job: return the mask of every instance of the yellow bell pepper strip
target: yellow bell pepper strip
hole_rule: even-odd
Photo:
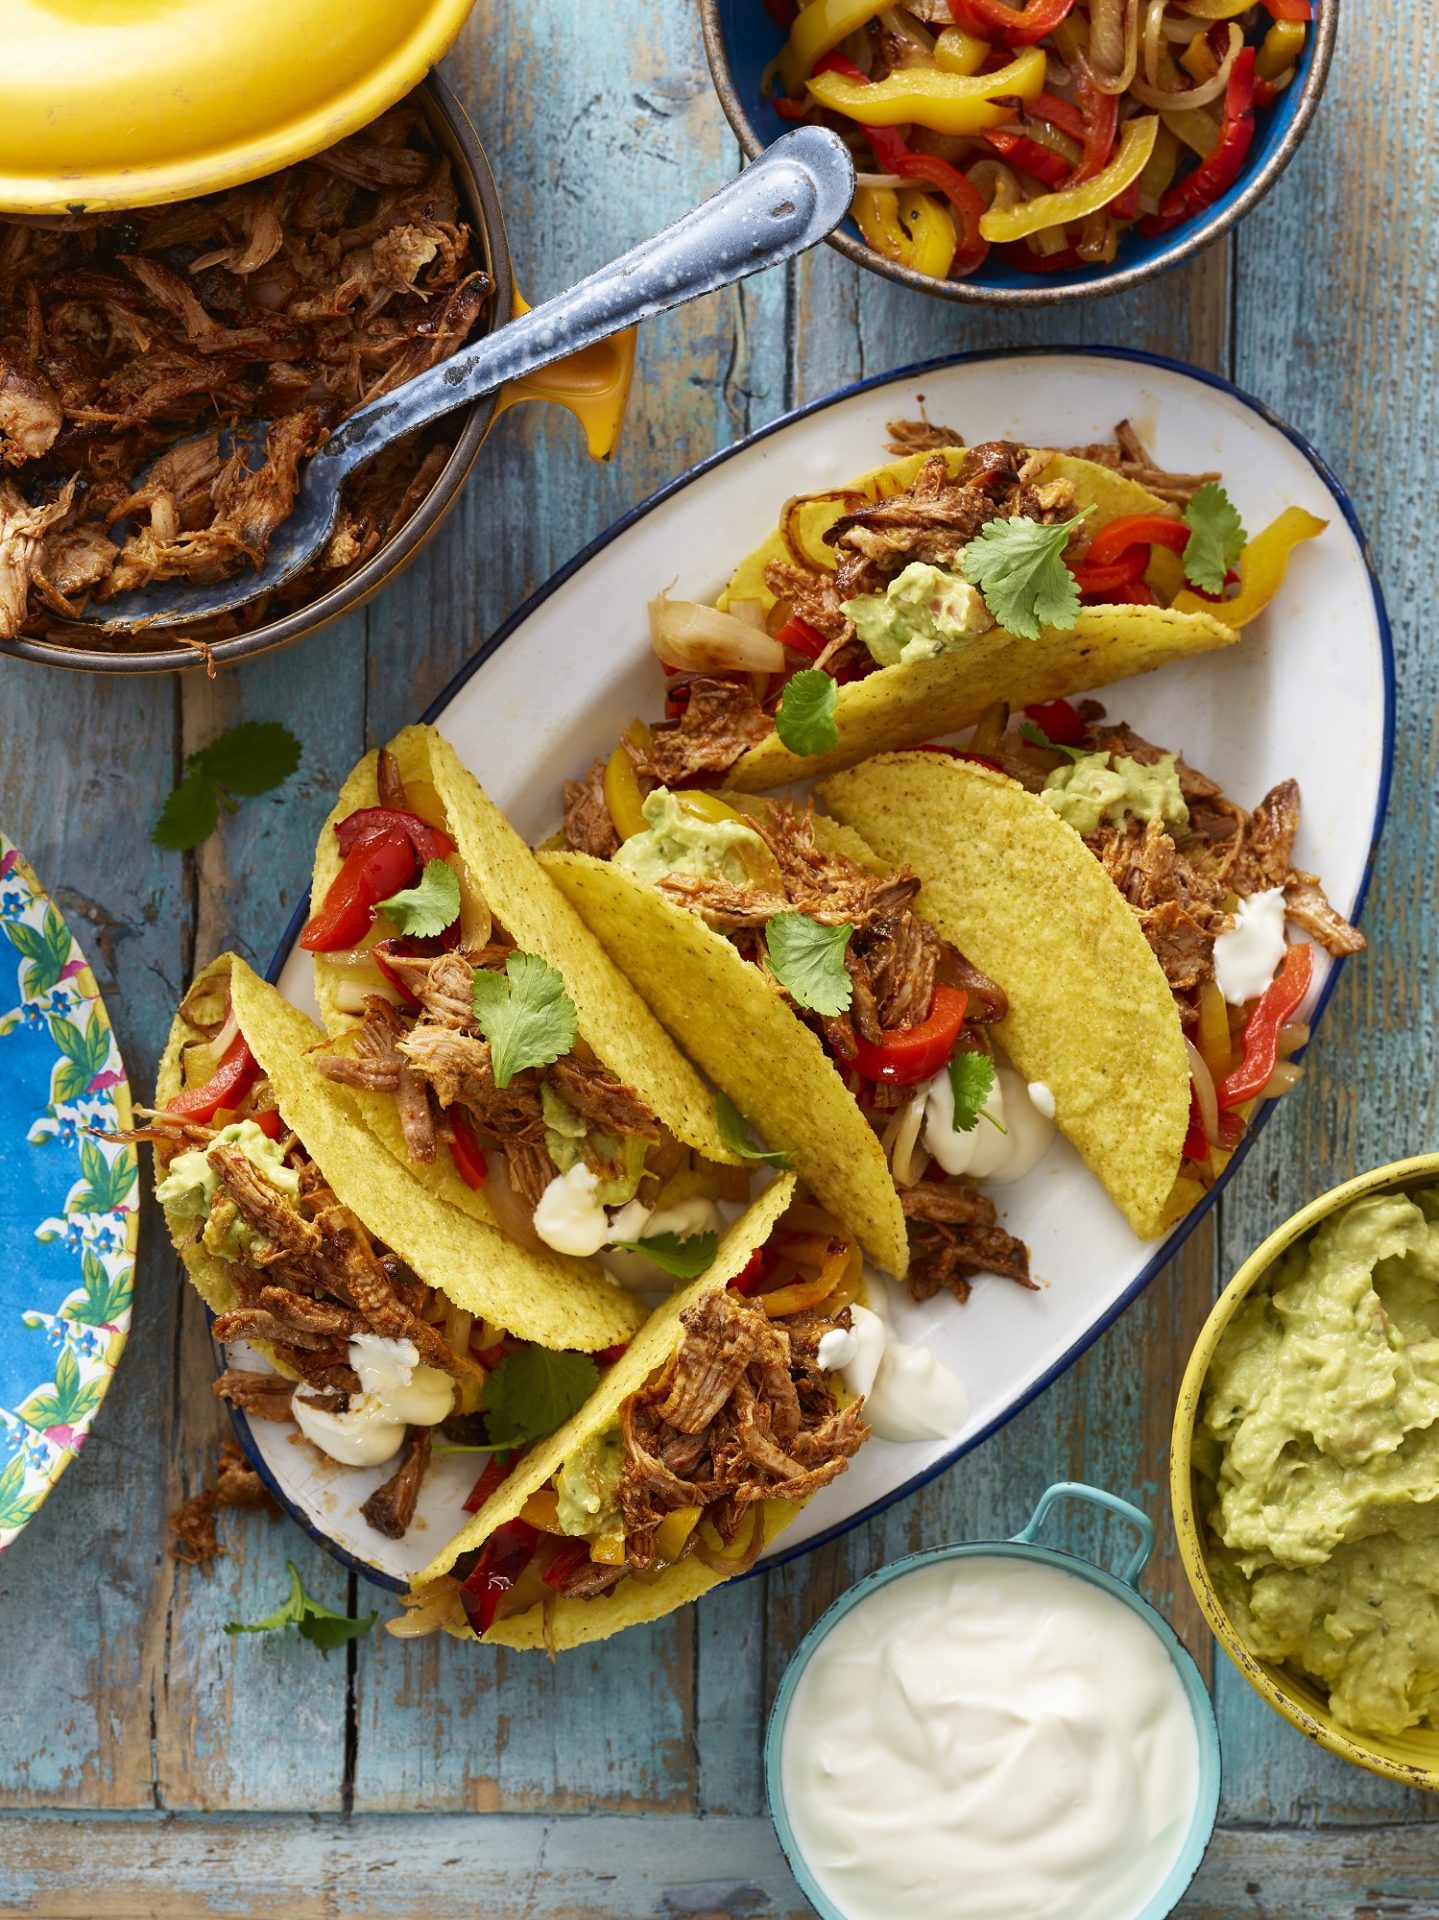
[[[633,758],[622,740],[613,751],[606,765],[602,781],[602,789],[607,809],[622,841],[647,830],[648,824],[643,815],[643,796]],[[626,731],[626,737],[642,750],[649,742],[648,728],[636,719]]]
[[[1156,138],[1155,149],[1139,178],[1139,190],[1141,201],[1157,203],[1172,184],[1177,169],[1181,148],[1181,142],[1175,129],[1171,128],[1165,116],[1161,115],[1161,125]]]
[[[788,40],[779,58],[780,74],[789,93],[797,94],[819,59],[884,11],[892,0],[811,0],[795,21]]]
[[[1173,610],[1180,612],[1208,612],[1236,630],[1255,618],[1269,604],[1283,584],[1290,554],[1296,546],[1323,533],[1328,523],[1298,507],[1290,507],[1246,544],[1238,559],[1239,586],[1234,598],[1218,601],[1187,588],[1174,597]]]
[[[899,217],[910,238],[910,265],[918,272],[940,279],[946,278],[954,261],[957,245],[955,222],[947,206],[937,199],[916,188],[906,188],[897,195]]]
[[[806,84],[817,105],[864,123],[879,126],[914,124],[951,135],[975,134],[1013,119],[1015,97],[1029,103],[1044,88],[1045,55],[1041,47],[1026,49],[1004,67],[990,73],[961,75],[925,68],[904,68],[873,84],[858,82],[835,70],[813,75]]]
[[[851,211],[866,244],[887,259],[903,264],[909,264],[911,248],[910,237],[900,225],[897,194],[893,189],[862,187],[856,189],[852,202]]]
[[[1158,115],[1149,115],[1126,122],[1114,157],[1101,173],[1077,186],[1038,196],[1009,209],[992,209],[981,218],[980,229],[984,238],[994,244],[1015,241],[1044,228],[1066,224],[1102,209],[1140,177],[1154,150],[1159,124]]]
[[[1255,0],[1184,0],[1184,11],[1197,20],[1216,22],[1229,21],[1248,11]]]
[[[936,40],[934,50],[935,63],[944,71],[958,75],[971,75],[978,72],[991,52],[991,42],[956,26],[943,29]]]
[[[1261,87],[1268,87],[1271,96],[1274,90],[1273,83],[1282,78],[1293,66],[1303,48],[1308,29],[1302,21],[1278,20],[1268,31],[1258,50],[1256,58],[1256,98],[1260,104],[1267,104],[1260,91]]]
[[[1234,1064],[1228,1009],[1216,981],[1211,979],[1203,982],[1198,991],[1198,1027],[1196,1044],[1217,1088],[1227,1078]]]
[[[657,1558],[666,1563],[677,1561],[701,1516],[701,1508],[697,1505],[679,1507],[668,1513],[656,1529],[654,1547]]]
[[[710,791],[701,789],[674,790],[674,797],[684,811],[694,818],[709,823],[736,822],[747,825],[745,815]],[[760,844],[737,846],[735,851],[751,882],[765,891],[784,895],[783,879],[775,856],[761,839]]]

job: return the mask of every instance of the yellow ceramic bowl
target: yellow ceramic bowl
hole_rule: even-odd
[[[1410,1786],[1439,1792],[1439,1731],[1414,1730],[1401,1735],[1360,1735],[1336,1724],[1318,1687],[1294,1671],[1257,1658],[1247,1649],[1215,1589],[1208,1566],[1209,1533],[1196,1499],[1191,1450],[1204,1383],[1219,1342],[1241,1302],[1263,1281],[1274,1262],[1294,1243],[1329,1216],[1367,1195],[1420,1185],[1439,1184],[1439,1152],[1392,1163],[1363,1174],[1320,1196],[1271,1234],[1247,1260],[1216,1303],[1193,1350],[1183,1379],[1172,1431],[1170,1465],[1171,1497],[1179,1549],[1191,1587],[1220,1646],[1261,1697],[1302,1733],[1342,1759]]]

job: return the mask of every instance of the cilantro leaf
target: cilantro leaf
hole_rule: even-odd
[[[993,1061],[986,1053],[961,1049],[952,1055],[948,1069],[953,1101],[953,1127],[955,1131],[968,1133],[974,1130],[994,1086],[996,1076]]]
[[[150,837],[155,845],[168,850],[187,851],[200,843],[216,829],[221,804],[233,813],[237,798],[257,796],[282,784],[299,765],[302,750],[296,737],[280,722],[249,722],[236,725],[187,758],[183,780],[170,794]]]
[[[292,1562],[286,1561],[291,1587],[287,1599],[275,1613],[256,1623],[226,1622],[223,1630],[228,1635],[273,1631],[293,1623],[302,1636],[326,1652],[370,1632],[378,1615],[373,1611],[360,1620],[330,1609],[313,1600],[305,1593],[297,1570]]]
[[[1043,749],[1064,755],[1075,761],[1087,757],[1092,750],[1087,747],[1068,746],[1052,740],[1041,726],[1029,719],[1020,721],[1018,732],[1024,740]]]
[[[715,1092],[714,1105],[717,1128],[724,1145],[743,1159],[761,1161],[780,1168],[789,1168],[793,1164],[791,1155],[781,1150],[770,1150],[753,1145],[750,1138],[751,1125],[732,1100],[722,1092]]]
[[[1182,561],[1185,577],[1204,593],[1219,594],[1223,589],[1227,572],[1235,564],[1248,539],[1238,512],[1223,487],[1212,481],[1198,488],[1185,510],[1183,516],[1191,531],[1183,552]]]
[[[683,1280],[693,1280],[706,1271],[714,1261],[720,1235],[713,1231],[701,1232],[683,1237],[668,1231],[634,1241],[612,1242],[617,1249],[645,1256],[672,1277]]]
[[[497,1088],[507,1088],[515,1074],[529,1067],[549,1064],[573,1049],[577,1036],[577,1014],[559,973],[534,954],[513,952],[507,956],[504,975],[483,968],[475,971],[472,992],[474,1016],[491,1048],[491,1066]]]
[[[165,850],[187,851],[208,837],[214,830],[218,821],[218,798],[212,783],[194,771],[188,772],[168,797],[151,835],[153,844]]]
[[[1062,557],[1070,536],[1085,516],[1081,514],[1066,522],[1048,526],[1027,516],[990,520],[960,553],[960,567],[965,578],[978,588],[995,620],[1010,633],[1022,638],[1037,639],[1045,625],[1068,631],[1075,627],[1080,607],[1077,583]]]
[[[190,758],[189,764],[231,796],[252,797],[274,789],[290,776],[300,764],[301,750],[298,740],[283,723],[247,721],[230,728]]]
[[[521,1445],[552,1433],[582,1406],[599,1382],[599,1367],[590,1355],[526,1345],[508,1353],[486,1379],[484,1409],[490,1442],[506,1448]]]
[[[426,938],[440,934],[456,919],[460,911],[460,889],[457,875],[445,861],[437,858],[427,862],[417,885],[400,891],[378,904],[377,911],[390,920],[402,935]]]
[[[810,668],[797,671],[786,684],[775,717],[776,731],[782,743],[793,753],[811,756],[828,751],[837,744],[839,735],[834,716],[837,700],[837,682],[823,670]]]
[[[827,927],[800,912],[788,911],[772,917],[765,928],[765,939],[771,970],[797,1004],[831,1018],[846,1011],[852,1002],[853,983],[844,965],[844,954],[855,928],[847,923]]]

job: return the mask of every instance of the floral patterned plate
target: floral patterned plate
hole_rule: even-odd
[[[92,1137],[90,1129],[128,1128],[132,1111],[125,1071],[93,974],[60,914],[12,843],[0,832],[0,1146],[6,1169],[0,1188],[0,1551],[10,1544],[35,1513],[82,1445],[123,1351],[130,1323],[138,1218],[136,1149]]]

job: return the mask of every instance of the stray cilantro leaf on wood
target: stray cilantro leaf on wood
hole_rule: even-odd
[[[672,1232],[665,1232],[634,1241],[613,1242],[617,1249],[642,1255],[653,1262],[674,1278],[688,1281],[697,1278],[713,1264],[720,1236],[712,1230],[682,1237]]]
[[[599,1368],[589,1355],[573,1352],[558,1352],[527,1345],[507,1354],[486,1379],[484,1412],[491,1446],[508,1447],[523,1445],[553,1432],[581,1407],[599,1382]]]
[[[369,1632],[378,1616],[373,1611],[363,1619],[353,1619],[313,1601],[304,1591],[297,1569],[292,1562],[286,1561],[291,1583],[290,1595],[276,1612],[257,1623],[226,1622],[223,1630],[228,1635],[273,1631],[293,1623],[303,1637],[327,1652]]]
[[[844,965],[844,955],[855,928],[846,923],[828,927],[799,912],[785,912],[771,917],[764,932],[771,970],[797,1004],[830,1018],[846,1011],[852,1002],[853,983]]]
[[[434,859],[427,862],[419,881],[415,886],[401,890],[378,904],[377,911],[391,921],[402,935],[423,938],[435,937],[452,924],[460,912],[460,888],[457,874],[443,859]]]
[[[297,738],[280,722],[241,722],[187,758],[183,779],[171,793],[152,832],[152,843],[166,850],[187,851],[200,843],[215,830],[221,806],[233,813],[239,798],[258,796],[282,784],[298,767],[302,752]]]
[[[837,700],[837,682],[823,670],[810,668],[795,673],[786,684],[775,718],[776,731],[782,743],[792,752],[802,755],[815,755],[831,750],[838,742],[838,731],[834,716]]]
[[[472,992],[474,1016],[491,1048],[491,1066],[496,1086],[504,1090],[518,1072],[530,1067],[550,1064],[573,1049],[577,1036],[577,1013],[559,974],[534,953],[512,953],[507,956],[504,975],[483,968],[475,971]]]
[[[1068,521],[1049,526],[1025,516],[990,521],[960,553],[960,568],[965,578],[979,590],[998,624],[1019,638],[1038,639],[1045,625],[1066,631],[1074,628],[1081,608],[1076,580],[1062,557],[1073,530],[1081,524],[1084,513]]]
[[[1184,518],[1191,531],[1183,551],[1182,562],[1186,578],[1202,592],[1217,595],[1223,590],[1227,573],[1239,558],[1248,539],[1238,512],[1222,486],[1210,481],[1198,488],[1184,511]]]
[[[717,1128],[725,1146],[744,1159],[767,1163],[779,1168],[790,1168],[793,1163],[791,1154],[780,1150],[771,1150],[755,1146],[750,1139],[751,1125],[732,1100],[722,1092],[715,1092],[714,1105]]]
[[[988,1055],[977,1051],[959,1050],[951,1058],[948,1069],[953,1101],[953,1127],[955,1131],[969,1133],[976,1126],[995,1084],[996,1075],[993,1061]],[[984,1114],[1001,1132],[1006,1131],[991,1115]]]
[[[1055,741],[1034,721],[1026,719],[1020,722],[1018,732],[1024,740],[1045,750],[1055,752],[1076,761],[1089,756],[1091,748],[1070,746]]]

